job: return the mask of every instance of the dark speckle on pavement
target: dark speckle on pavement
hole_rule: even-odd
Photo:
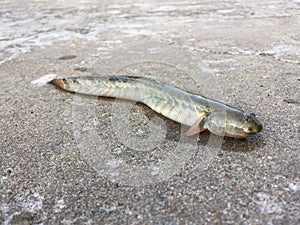
[[[69,60],[74,59],[78,56],[74,55],[64,55],[66,56],[62,56],[57,59],[61,60]]]

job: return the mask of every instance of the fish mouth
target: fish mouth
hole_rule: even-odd
[[[259,124],[257,127],[257,133],[259,133],[263,128],[262,124]]]
[[[261,124],[256,125],[254,128],[251,129],[251,128],[247,130],[242,131],[244,132],[236,133],[237,134],[233,133],[226,133],[226,136],[235,138],[239,139],[243,139],[256,134],[260,132],[263,128]]]
[[[258,124],[256,125],[251,129],[249,129],[246,133],[249,135],[254,135],[260,132],[263,128],[262,124]]]

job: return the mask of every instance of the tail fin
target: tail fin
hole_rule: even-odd
[[[48,83],[50,83],[62,89],[65,89],[65,81],[64,83],[65,79],[63,78],[56,78],[52,80]]]

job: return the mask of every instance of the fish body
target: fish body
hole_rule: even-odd
[[[91,76],[89,77],[55,78],[50,82],[64,90],[77,93],[90,95],[112,97],[130,100],[143,103],[155,111],[172,120],[191,127],[186,134],[189,136],[207,130],[215,134],[228,136],[236,138],[244,138],[262,131],[262,126],[253,113],[248,113],[214,100],[208,98],[201,95],[194,94],[178,88],[166,83],[157,82],[156,80],[141,77],[125,76],[115,76],[97,77]]]

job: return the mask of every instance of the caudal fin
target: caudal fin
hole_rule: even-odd
[[[50,83],[62,89],[65,89],[65,84],[64,80],[66,79],[63,78],[56,78],[52,80],[48,83]]]

